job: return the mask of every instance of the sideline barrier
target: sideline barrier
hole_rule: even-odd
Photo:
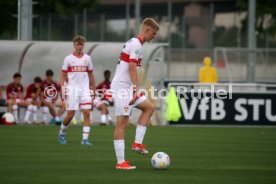
[[[276,106],[276,85],[258,84],[236,84],[230,83],[226,84],[209,84],[187,83],[169,83],[168,88],[172,86],[176,87],[176,94],[178,97],[178,101],[180,105],[182,116],[178,122],[171,122],[171,124],[205,124],[228,125],[276,125],[276,108],[272,108]]]

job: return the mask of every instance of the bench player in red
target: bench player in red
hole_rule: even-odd
[[[53,80],[54,73],[52,70],[48,69],[45,74],[46,76],[45,80],[43,80],[42,85],[43,90],[42,103],[43,122],[46,124],[48,124],[48,116],[49,112],[55,120],[56,123],[59,124],[61,123],[61,116],[65,111],[66,109],[65,102],[60,99],[59,98],[60,88],[58,84]],[[55,106],[59,107],[58,113],[57,111],[56,113]]]
[[[27,108],[24,120],[25,123],[29,124],[36,123],[38,122],[37,117],[37,112],[39,107],[41,106],[42,88],[41,83],[42,85],[42,79],[39,77],[35,77],[34,80],[34,82],[27,87],[27,91],[26,93],[25,100],[29,103]],[[33,116],[33,120],[31,122],[30,119],[31,114]]]
[[[112,95],[110,91],[110,86],[111,82],[110,79],[111,73],[109,70],[105,70],[107,71],[104,71],[104,81],[101,82],[96,88],[96,89],[99,94],[93,101],[93,105],[101,112],[101,125],[107,125],[108,122],[112,122],[112,119],[110,115],[109,116],[108,106],[114,105],[113,104],[113,100]]]
[[[18,111],[18,107],[27,107],[29,103],[24,99],[24,95],[23,93],[24,89],[21,83],[21,81],[22,77],[20,73],[15,73],[13,76],[13,82],[7,85],[9,86],[6,87],[7,103],[7,107],[8,105],[7,112],[13,113],[15,120],[16,123],[19,123]]]

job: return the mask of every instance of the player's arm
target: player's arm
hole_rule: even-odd
[[[58,96],[61,92],[60,87],[55,81],[54,85],[56,90],[56,94],[54,99],[53,100],[54,104],[58,99]],[[68,76],[67,75],[67,77],[68,77]],[[66,80],[67,82],[67,79]]]
[[[88,74],[89,79],[89,83],[90,89],[91,89],[93,93],[92,94],[93,99],[94,98],[96,94],[95,93],[96,89],[95,84],[95,80],[94,76],[93,71],[89,71]]]
[[[24,89],[22,85],[21,88],[19,97],[22,101],[24,98]]]
[[[129,72],[131,80],[133,87],[132,85],[133,93],[133,98],[130,102],[129,105],[131,105],[139,98],[138,93],[138,75],[136,69],[137,64],[134,62],[130,62],[129,65]]]
[[[41,87],[38,87],[35,94],[36,99],[41,96],[41,90],[42,92]]]
[[[8,85],[6,90],[7,98],[12,99],[14,99],[14,95],[11,93],[11,89],[10,85]]]
[[[130,62],[129,65],[129,72],[131,81],[134,89],[136,88],[137,91],[138,87],[138,85],[137,87],[138,81],[138,75],[136,70],[137,64],[133,62]]]
[[[129,72],[131,81],[133,86],[132,85],[133,93],[133,98],[130,102],[129,105],[131,105],[139,98],[138,93],[138,76],[136,68],[138,63],[141,47],[136,45],[131,49],[129,61]]]
[[[103,87],[102,83],[101,83],[97,85],[96,88],[97,89],[102,89]]]
[[[67,78],[67,72],[63,71],[62,71],[60,75],[60,83],[61,93],[61,97],[64,101],[65,94],[62,93],[65,93],[65,82]]]
[[[64,60],[61,73],[60,76],[60,87],[61,97],[63,101],[65,97],[65,82],[69,81],[68,80],[68,76],[67,74],[69,66],[69,62],[67,58],[67,56]]]
[[[96,93],[96,89],[95,80],[93,72],[93,64],[92,59],[89,55],[88,60],[88,64],[87,69],[88,71],[89,85],[91,91],[92,89],[91,94],[92,98],[95,98]]]

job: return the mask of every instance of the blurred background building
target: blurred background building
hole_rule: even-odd
[[[0,4],[3,10],[0,14],[3,23],[0,29],[0,40],[22,40],[21,32],[25,25],[27,32],[27,41],[71,41],[74,35],[79,34],[84,35],[88,42],[123,42],[137,34],[139,22],[146,17],[154,17],[160,24],[161,28],[154,42],[168,44],[165,60],[167,64],[166,79],[174,80],[197,81],[197,72],[200,68],[202,59],[207,55],[212,57],[214,66],[218,68],[219,82],[275,82],[276,75],[273,71],[276,67],[274,63],[276,52],[272,47],[276,47],[274,13],[276,9],[276,2],[267,0],[254,0],[256,14],[252,13],[256,23],[252,30],[248,31],[249,4],[248,0],[86,0],[82,1],[72,0],[2,0]],[[32,23],[22,24],[19,20],[24,19],[24,16],[32,16]],[[25,6],[28,15],[20,13],[18,6]],[[254,51],[254,56],[247,50],[252,45],[251,49],[260,48]],[[255,39],[249,39],[249,33]]]

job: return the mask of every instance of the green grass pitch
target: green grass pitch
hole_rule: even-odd
[[[134,137],[135,129],[132,125],[128,127],[126,138],[126,159],[138,167],[132,171],[119,171],[115,169],[115,156],[113,146],[113,135],[114,127],[111,126],[107,127],[93,126],[90,139],[94,145],[89,147],[80,145],[82,128],[79,126],[70,126],[67,132],[68,145],[60,145],[57,140],[57,136],[59,127],[55,126],[9,126],[11,127],[0,126],[0,184],[8,184],[21,183],[28,184],[38,184],[42,183],[55,184],[59,183],[68,184],[89,184],[122,183],[135,184],[137,183],[196,184],[271,184],[276,183],[276,128],[259,128],[200,127],[150,127],[147,132],[145,139],[145,143],[150,151],[149,155],[145,156],[132,152],[130,148]],[[153,153],[159,151],[163,151],[169,154],[171,161],[171,166],[166,170],[157,170],[153,169],[150,163],[150,159]]]

